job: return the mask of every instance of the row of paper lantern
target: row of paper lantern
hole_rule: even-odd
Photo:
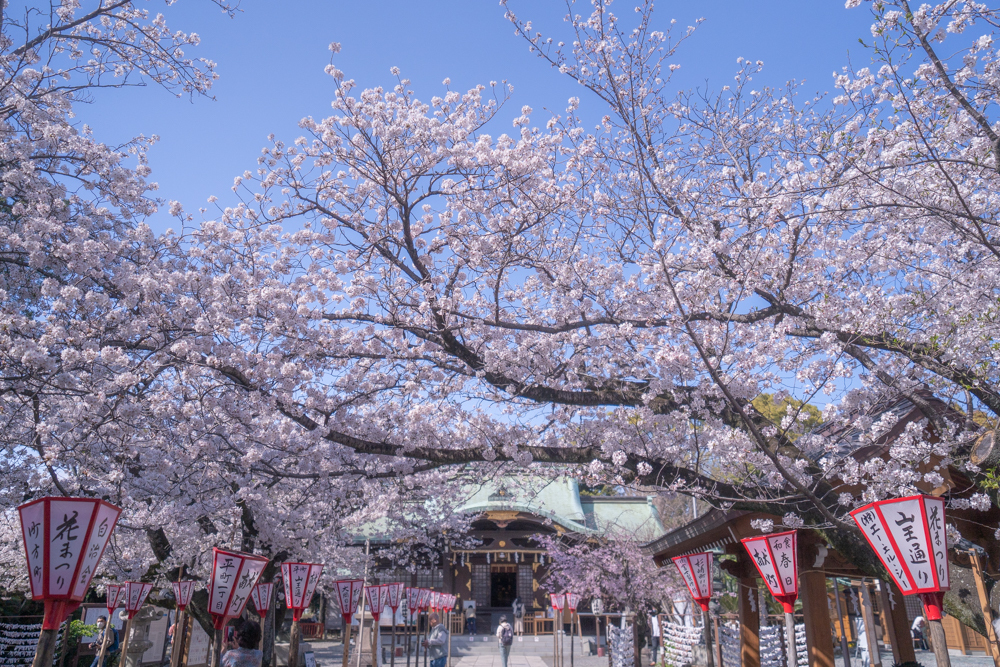
[[[361,579],[347,579],[334,582],[345,625],[351,623],[351,618],[361,602],[361,593],[364,588],[366,604],[375,621],[379,621],[382,610],[389,606],[394,616],[405,597],[410,614],[431,611],[449,612],[454,610],[458,596],[434,591],[428,588],[408,587],[398,582],[366,586]]]
[[[121,509],[101,499],[54,497],[45,497],[18,506],[32,598],[46,602],[43,630],[56,629],[81,604],[120,515]],[[259,555],[213,548],[213,568],[208,584],[208,610],[212,615],[216,629],[221,629],[230,619],[241,615],[249,599],[253,599],[259,613],[265,614],[270,601],[273,583],[257,583],[269,560]],[[281,568],[287,605],[296,621],[309,605],[323,569],[323,564],[303,563],[282,563]],[[107,588],[107,604],[109,613],[124,603],[129,618],[135,617],[154,585],[144,582],[126,582],[120,585],[110,583]],[[173,584],[178,609],[182,612],[190,601],[195,581],[178,581]]]
[[[293,611],[293,620],[299,620],[304,609],[308,607],[324,565],[305,563],[283,563],[281,567],[285,588],[286,606]],[[240,585],[233,587],[229,601],[223,601],[224,589],[230,578],[226,576],[228,564],[241,557],[245,560],[262,557],[214,548],[213,575],[209,591],[210,600],[216,598],[216,609],[212,613],[219,617],[218,609],[228,609],[237,613],[223,615],[230,617],[241,615],[247,599],[239,599]],[[141,608],[152,589],[153,584],[145,582],[126,582],[122,584],[106,584],[106,602],[109,615],[118,607],[124,605],[129,619],[133,618]],[[274,583],[256,583],[256,577],[250,595],[259,616],[263,617],[268,612]],[[178,612],[184,612],[192,597],[197,582],[190,580],[172,582]],[[244,567],[243,577],[252,578],[253,568]],[[296,577],[302,575],[305,586],[295,587]]]
[[[550,603],[553,609],[557,612],[562,612],[565,607],[572,613],[576,613],[580,599],[580,596],[576,593],[570,592],[566,592],[561,594],[550,594]]]
[[[936,497],[919,495],[875,502],[853,511],[851,515],[903,595],[920,594],[926,608],[928,620],[940,620],[943,594],[950,586],[947,556],[947,541],[944,500]],[[797,595],[797,532],[792,531],[746,538],[742,542],[771,594],[781,603],[786,613],[792,613]],[[712,595],[712,552],[676,557],[672,559],[696,602],[706,611]]]

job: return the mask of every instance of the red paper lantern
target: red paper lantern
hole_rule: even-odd
[[[578,606],[580,598],[578,594],[570,592],[565,593],[566,604],[569,609],[570,613],[576,613]]]
[[[339,580],[335,582],[338,598],[345,627],[351,624],[351,618],[357,609],[360,601],[360,597],[363,585],[363,581],[359,579],[353,579],[351,580]]]
[[[124,585],[110,584],[106,584],[106,604],[108,611],[108,616],[110,620],[114,611],[114,610],[124,602],[126,592]]]
[[[379,586],[375,585],[371,586],[368,586],[365,590],[366,601],[370,612],[377,623],[381,615],[382,607],[378,605],[380,601]]]
[[[172,582],[177,608],[179,612],[183,612],[191,600],[194,591],[195,581],[185,580],[186,581]]]
[[[45,610],[43,624],[45,630],[58,629],[60,625],[80,604],[88,588],[121,512],[120,508],[98,499],[55,497],[45,497],[18,506],[33,601],[43,599]]]
[[[672,559],[694,599],[699,605],[703,611],[708,611],[710,600],[712,596],[712,581],[711,572],[713,556],[710,552],[675,557]]]
[[[550,599],[551,605],[554,610],[558,612],[562,612],[565,602],[565,596],[562,594],[550,594]]]
[[[851,515],[893,579],[903,595],[920,594],[927,610],[927,620],[940,620],[944,592],[950,588],[945,521],[945,501],[940,498],[922,495],[879,501],[854,510]]]
[[[212,573],[208,590],[209,596],[208,611],[212,614],[216,630],[221,630],[231,618],[241,615],[264,568],[269,560],[262,556],[213,548],[214,555]]]
[[[407,610],[412,620],[413,615],[419,612],[419,594],[420,589],[415,587],[405,587],[405,597],[407,606]]]
[[[153,587],[152,583],[129,581],[131,582],[125,582],[124,587],[125,592],[124,601],[128,619],[131,620],[141,609]]]
[[[322,564],[304,563],[287,563],[282,563],[281,568],[287,608],[293,610],[293,621],[299,621],[304,610],[309,607],[313,595],[324,567]]]
[[[391,583],[387,584],[388,588],[388,605],[392,610],[394,615],[395,615],[402,600],[402,596],[404,591],[404,584],[396,582],[398,583]]]
[[[797,597],[797,535],[795,530],[786,532],[758,536],[741,540],[772,595],[781,603],[786,614],[794,613],[794,603]]]
[[[253,602],[258,615],[262,618],[265,617],[269,608],[274,586],[274,583],[258,583],[254,588],[251,594],[251,598]]]
[[[429,589],[423,588],[419,589],[419,600],[418,607],[421,612],[425,612],[428,610],[432,591]]]

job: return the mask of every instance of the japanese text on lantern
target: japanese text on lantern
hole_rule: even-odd
[[[44,522],[44,504],[39,503],[21,508],[22,523],[29,571],[29,582],[31,586],[33,597],[41,597],[43,593],[42,589],[44,560],[44,545],[46,532]]]
[[[110,533],[117,517],[119,510],[113,506],[102,504],[98,507],[96,521],[87,545],[73,591],[73,596],[82,598],[90,584],[91,576],[96,568],[110,537]]]
[[[762,540],[753,544],[750,548],[750,553],[756,564],[761,574],[772,593],[776,591],[781,592],[780,584],[767,546]]]
[[[856,514],[855,518],[857,523],[896,581],[903,593],[908,592],[912,587],[902,565],[896,557],[888,536],[883,530],[875,507],[871,507]]]
[[[70,591],[71,579],[74,573],[73,569],[83,549],[84,530],[90,521],[94,508],[93,504],[68,501],[53,501],[50,505],[50,518],[53,524],[50,540],[49,563],[49,595],[63,595]]]
[[[250,596],[262,570],[266,564],[266,561],[255,559],[244,559],[237,584],[227,612],[227,616],[239,616],[247,600]]]
[[[796,589],[795,583],[796,579],[794,549],[791,536],[785,535],[768,539],[775,562],[778,576],[781,578],[782,586],[785,591],[791,591]]]
[[[239,564],[235,557],[227,555],[218,555],[219,560],[216,570],[212,588],[212,598],[210,612],[219,615],[224,615],[227,609],[226,604],[235,578],[239,569]]]
[[[923,501],[925,505],[931,547],[934,553],[934,560],[938,576],[939,586],[944,589],[950,587],[947,552],[947,538],[944,517],[945,501],[940,498],[923,497]]]
[[[886,525],[899,550],[900,555],[904,560],[918,589],[934,587],[934,572],[924,545],[928,543],[920,509],[920,498],[916,497],[882,505],[881,510],[886,521]]]

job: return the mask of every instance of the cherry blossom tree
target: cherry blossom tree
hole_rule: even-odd
[[[245,269],[211,301],[227,314],[214,335],[178,352],[190,365],[202,364],[323,451],[380,463],[399,472],[487,461],[581,465],[596,479],[684,490],[721,506],[782,511],[791,527],[809,523],[873,574],[879,567],[845,515],[857,503],[940,481],[943,467],[956,464],[974,478],[978,471],[966,461],[977,409],[997,418],[995,336],[993,329],[997,268],[989,206],[995,169],[990,121],[995,52],[988,50],[995,12],[971,3],[947,3],[913,13],[903,4],[875,4],[874,57],[887,63],[878,71],[846,72],[835,81],[844,94],[801,100],[798,88],[754,89],[761,62],[740,61],[735,82],[713,95],[669,92],[680,38],[656,29],[649,3],[627,28],[603,1],[587,17],[569,13],[566,43],[543,36],[510,12],[513,26],[546,63],[580,82],[590,98],[570,100],[565,112],[535,126],[528,106],[503,129],[504,85],[485,86],[421,101],[398,71],[394,87],[361,90],[331,63],[334,116],[301,121],[305,136],[290,144],[276,138],[233,188],[242,199],[198,231],[204,257],[253,257],[253,272]],[[893,418],[871,419],[871,408],[903,396],[924,412],[882,457],[854,458],[857,444],[877,443],[894,425]],[[826,402],[824,430],[805,434],[803,411],[794,407],[776,424],[752,407],[763,392],[790,406]],[[954,76],[930,45],[955,32],[961,67]],[[582,104],[598,104],[608,112],[593,131],[584,126]],[[988,34],[961,42],[973,25]],[[863,489],[856,496],[836,491],[846,485]]]
[[[203,565],[206,538],[282,558],[294,553],[336,559],[352,530],[403,509],[414,496],[445,498],[456,477],[489,475],[504,465],[682,491],[721,506],[784,512],[788,526],[809,523],[873,575],[879,567],[845,516],[857,503],[940,481],[948,464],[979,474],[966,460],[976,411],[999,417],[995,324],[998,260],[993,205],[996,177],[994,10],[967,1],[911,8],[904,2],[875,2],[872,53],[879,66],[840,74],[837,97],[801,99],[798,87],[754,88],[762,63],[740,61],[734,82],[713,94],[670,90],[684,38],[659,29],[648,2],[628,25],[599,0],[585,17],[569,5],[565,40],[547,38],[509,11],[514,30],[555,70],[580,82],[582,95],[539,126],[530,107],[508,112],[507,84],[489,85],[421,100],[397,70],[393,87],[362,89],[332,64],[333,116],[302,121],[303,137],[290,143],[275,138],[210,219],[197,224],[175,204],[182,231],[155,237],[142,221],[155,210],[140,139],[115,150],[95,143],[69,121],[72,105],[88,87],[153,81],[182,94],[206,94],[213,66],[183,54],[198,42],[126,2],[54,8],[54,27],[4,17],[2,267],[2,380],[5,506],[48,491],[105,495],[128,511],[110,560],[121,572]],[[885,457],[854,458],[855,443],[877,443],[894,423],[870,418],[869,409],[901,395],[923,410],[928,420],[909,424]],[[791,408],[777,423],[752,407],[763,392]],[[808,434],[802,404],[825,403],[826,428]],[[429,530],[458,525],[445,507],[424,507]],[[9,516],[4,543],[15,544]]]
[[[670,608],[673,599],[685,594],[683,585],[671,569],[657,567],[649,556],[641,550],[642,545],[650,540],[626,531],[612,531],[600,539],[568,540],[561,536],[541,535],[537,538],[551,560],[543,585],[552,593],[571,591],[580,595],[582,600],[600,598],[608,611],[631,611],[644,614],[659,612]]]

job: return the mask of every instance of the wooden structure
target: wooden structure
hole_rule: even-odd
[[[760,613],[756,606],[760,590],[766,591],[740,539],[761,534],[750,525],[754,519],[775,518],[764,514],[737,511],[713,511],[647,545],[658,565],[666,566],[674,556],[708,550],[715,550],[735,557],[719,564],[739,582],[739,610],[741,663],[743,667],[760,667],[759,627]],[[831,578],[861,579],[861,573],[812,531],[801,530],[799,534],[798,556],[800,613],[797,620],[805,624],[808,659],[811,667],[834,667],[834,628],[836,619],[833,601],[834,597],[828,583]],[[903,597],[897,589],[891,595],[897,603],[890,611],[887,628],[896,662],[915,659]],[[849,609],[841,609],[845,616],[853,617]]]
[[[509,476],[470,487],[458,511],[473,516],[470,532],[440,551],[426,552],[424,561],[413,574],[405,570],[375,569],[372,583],[386,583],[394,581],[456,595],[460,600],[454,617],[461,617],[467,601],[475,602],[478,635],[495,631],[501,614],[511,617],[513,601],[517,598],[525,606],[524,633],[528,635],[552,634],[558,620],[551,615],[547,591],[541,584],[548,570],[548,556],[536,541],[538,535],[560,535],[583,540],[607,535],[616,529],[654,538],[665,533],[651,497],[593,496],[581,494],[577,481],[569,478],[550,479],[526,476]],[[381,545],[377,526],[366,532],[376,553]],[[453,634],[463,634],[465,623],[453,621]],[[570,613],[564,609],[561,620],[566,627],[571,623]],[[585,622],[584,633],[597,631]],[[479,545],[469,549],[467,537]]]
[[[904,597],[892,582],[873,582],[833,548],[817,533],[800,528],[798,553],[800,618],[805,625],[809,665],[813,667],[833,667],[834,644],[841,645],[841,632],[846,633],[848,642],[857,641],[855,626],[850,622],[856,615],[850,599],[841,592],[839,606],[830,580],[849,581],[852,593],[866,587],[867,598],[875,613],[874,622],[884,643],[892,648],[894,662],[915,660],[910,631],[912,619],[924,612],[916,596]],[[760,583],[755,569],[739,540],[761,533],[750,526],[753,519],[769,519],[780,525],[781,517],[769,514],[714,510],[644,546],[660,566],[667,566],[674,556],[710,550],[736,557],[721,565],[739,581],[740,650],[743,667],[760,667],[758,615],[750,598],[756,599]],[[1000,580],[1000,546],[992,533],[1000,518],[1000,510],[994,505],[984,512],[967,509],[948,509],[948,522],[955,524],[964,539],[962,544],[949,546],[952,590],[965,589],[978,601],[990,635],[1000,599],[1000,586],[987,587],[988,579]],[[850,430],[834,433],[825,424],[815,432],[840,440],[843,454],[862,460],[888,457],[889,446],[908,425],[926,416],[906,398],[886,401],[867,412],[874,422],[889,414],[895,418],[895,424],[878,442],[863,445],[861,434]],[[964,653],[983,650],[1000,667],[1000,643],[980,635],[950,616],[943,619],[948,648]],[[941,482],[938,486],[917,482],[920,493],[962,498],[971,495],[977,488],[961,470],[937,465],[941,462],[932,458],[918,468],[923,472],[939,471]],[[950,407],[927,392],[921,397],[948,419]],[[844,486],[834,490],[858,497],[861,489]]]

